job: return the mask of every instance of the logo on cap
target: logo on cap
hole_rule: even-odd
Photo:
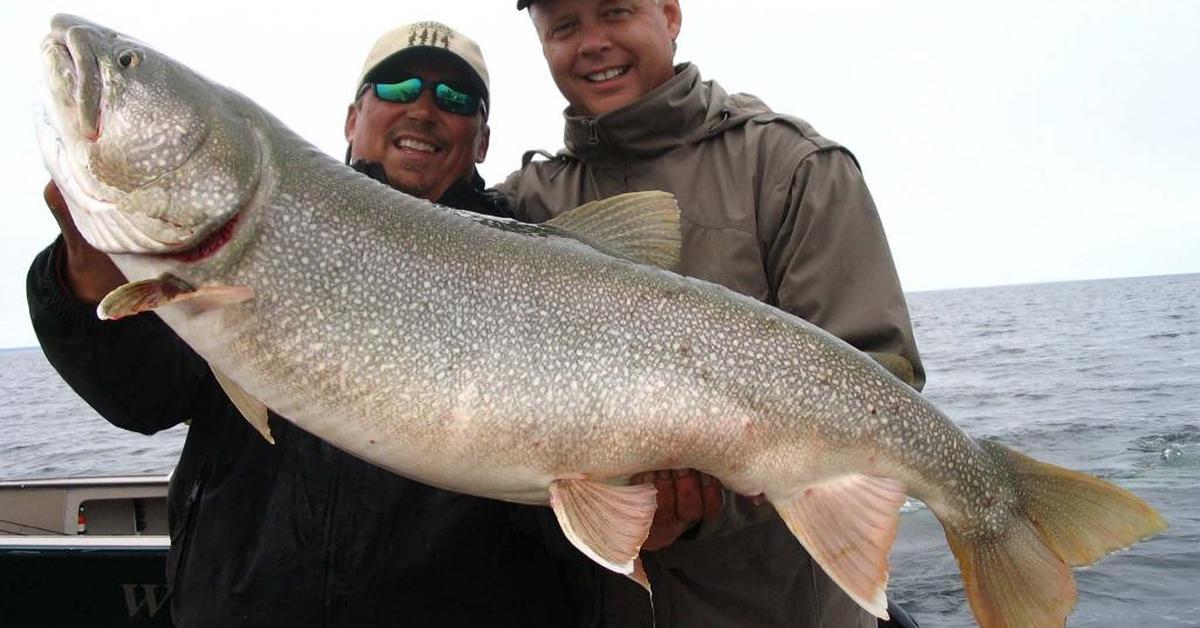
[[[408,40],[408,46],[428,46],[449,49],[454,32],[446,26],[437,22],[421,22],[412,25]]]

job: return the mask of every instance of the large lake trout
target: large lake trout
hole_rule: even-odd
[[[741,494],[768,499],[798,539],[837,583],[872,614],[886,616],[887,559],[906,493],[923,500],[940,519],[962,572],[972,609],[983,627],[1062,626],[1075,601],[1074,568],[1164,529],[1166,522],[1139,498],[1102,480],[1030,459],[996,442],[972,440],[925,399],[870,358],[805,321],[724,288],[670,272],[679,250],[678,213],[667,194],[641,193],[589,204],[538,227],[436,207],[365,178],[305,143],[259,106],[134,40],[77,18],[57,16],[43,48],[47,89],[38,127],[44,158],[86,240],[107,253],[130,281],[100,305],[100,316],[113,319],[153,309],[210,364],[235,404],[268,439],[267,408],[350,453],[405,476],[446,489],[517,502],[550,505],[571,543],[603,566],[646,583],[637,558],[656,508],[653,485],[626,485],[631,474],[654,469],[696,468]]]

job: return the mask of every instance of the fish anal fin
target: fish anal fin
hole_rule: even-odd
[[[269,415],[267,406],[247,392],[239,385],[219,370],[210,367],[217,381],[235,406],[252,426],[263,436],[268,443],[275,445],[269,426]]]
[[[606,568],[629,577],[649,591],[650,586],[638,557],[641,546],[647,538],[657,504],[656,489],[649,483],[626,486],[619,486],[583,479],[559,479],[550,484],[550,504],[567,539],[584,554]]]
[[[167,272],[157,278],[132,282],[122,285],[106,295],[97,308],[97,316],[103,320],[114,320],[174,304],[187,302],[201,310],[210,310],[249,300],[254,297],[254,289],[243,286],[208,285],[197,288],[180,278]]]
[[[636,262],[673,270],[678,268],[681,248],[680,213],[675,197],[669,193],[657,191],[645,191],[621,194],[588,203],[563,213],[544,223],[607,254]]]
[[[805,487],[787,503],[773,503],[788,527],[826,572],[851,598],[876,617],[887,619],[886,585],[888,578],[888,555],[898,530],[900,506],[904,503],[905,495],[903,484],[894,480],[851,473]]]

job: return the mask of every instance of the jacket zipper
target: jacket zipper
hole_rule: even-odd
[[[585,119],[583,122],[585,126],[589,129],[589,134],[588,143],[591,145],[597,145],[600,143],[600,139],[598,135],[597,122],[593,119]]]
[[[341,469],[341,465],[336,463],[329,466],[331,470],[328,486],[329,493],[324,520],[325,530],[324,534],[325,562],[323,589],[323,626],[335,626],[339,625],[334,615],[336,611],[333,601],[333,590],[334,582],[339,579],[335,573],[335,558],[338,554],[333,548],[335,541],[340,541],[335,533],[337,518],[337,500]],[[322,442],[320,447],[333,447]]]
[[[184,573],[194,538],[194,529],[196,525],[196,515],[204,490],[208,473],[208,463],[204,462],[200,467],[190,487],[178,525],[178,533],[171,543],[178,541],[178,546],[174,564],[170,566],[168,599],[172,606],[176,605],[174,598],[180,598],[179,592],[183,582]]]

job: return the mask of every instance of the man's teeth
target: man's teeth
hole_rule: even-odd
[[[398,147],[403,149],[406,148],[431,153],[436,151],[436,146],[418,140],[406,138],[402,138],[397,143]]]
[[[594,82],[605,81],[622,75],[628,71],[628,66],[615,68],[589,74],[587,75],[587,79]]]

